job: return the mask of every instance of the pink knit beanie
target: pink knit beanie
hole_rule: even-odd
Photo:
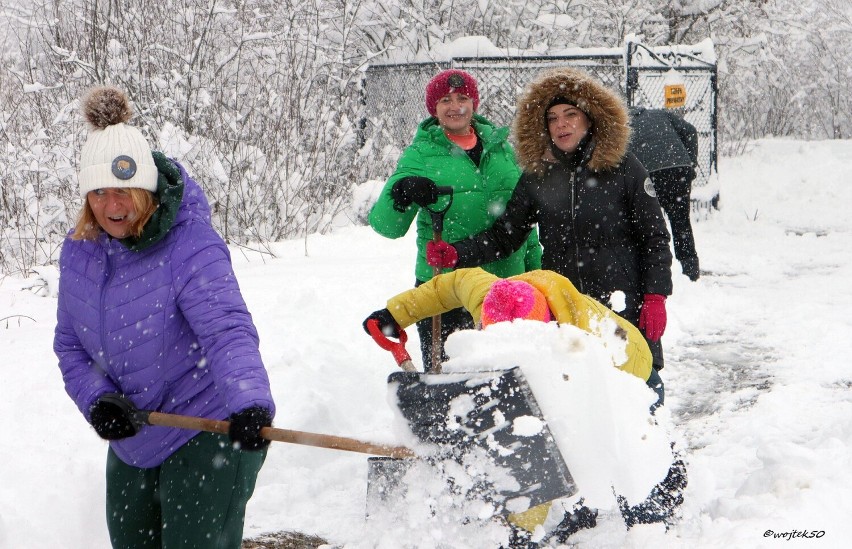
[[[552,318],[545,296],[538,290],[530,284],[525,281],[500,279],[492,285],[483,302],[481,314],[481,322],[483,327],[498,322],[509,321],[519,318],[549,322]]]
[[[451,93],[461,93],[471,98],[473,102],[474,111],[478,110],[479,100],[479,95],[476,81],[473,76],[464,71],[456,69],[450,69],[441,72],[430,80],[426,87],[425,100],[426,108],[430,115],[436,116],[436,105],[441,98]]]

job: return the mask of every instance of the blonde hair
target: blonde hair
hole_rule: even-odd
[[[125,189],[130,197],[136,212],[140,214],[131,224],[129,236],[136,237],[140,236],[146,224],[158,207],[158,203],[153,193],[144,189],[134,187]],[[71,238],[75,240],[95,240],[102,231],[96,219],[86,196]]]

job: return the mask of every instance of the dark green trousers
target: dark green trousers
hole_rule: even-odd
[[[233,449],[226,435],[200,433],[159,466],[145,469],[124,464],[110,448],[107,460],[107,522],[112,546],[117,549],[237,549],[241,546],[246,504],[253,493],[257,476],[265,459],[266,450],[250,452]]]

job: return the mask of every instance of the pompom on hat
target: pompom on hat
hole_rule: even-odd
[[[436,116],[436,106],[439,100],[450,93],[461,93],[471,98],[473,102],[474,111],[478,110],[479,100],[479,94],[476,80],[468,73],[464,71],[456,69],[450,69],[441,72],[432,78],[426,86],[425,101],[427,110],[431,116]]]
[[[132,126],[126,125],[132,114],[128,98],[122,91],[114,87],[98,87],[90,90],[82,102],[82,113],[91,127],[88,137],[82,148],[78,178],[81,196],[85,199],[88,192],[100,188],[140,188],[153,192],[157,191],[158,172],[148,142],[139,130]]]
[[[481,313],[481,323],[483,327],[497,322],[510,321],[519,318],[549,322],[552,318],[545,296],[532,285],[524,281],[502,279],[497,281],[492,285],[483,302]]]

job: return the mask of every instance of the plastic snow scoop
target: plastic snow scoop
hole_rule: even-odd
[[[385,445],[344,437],[269,427],[263,427],[260,432],[261,436],[267,440],[339,450],[355,452],[395,458],[408,458],[417,455],[408,447]],[[127,400],[117,396],[105,395],[100,398],[115,404],[128,412],[134,423],[139,427],[144,425],[161,426],[210,432],[228,435],[230,421],[218,420],[135,409]]]
[[[494,489],[505,502],[524,497],[529,508],[559,498],[572,496],[577,490],[574,481],[549,429],[527,381],[518,366],[509,370],[468,373],[435,374],[413,371],[393,372],[388,378],[389,387],[396,395],[397,406],[413,434],[421,441],[438,445],[457,460],[463,460],[465,455],[476,448],[485,453],[491,463],[501,468],[516,480],[517,486]],[[399,479],[411,465],[411,460],[370,458],[368,478],[368,507],[374,499],[386,500],[398,489]],[[398,364],[404,364],[404,331],[400,331],[400,342],[395,344],[387,339],[377,327],[371,334],[380,346],[393,352]]]
[[[444,217],[446,213],[452,204],[454,187],[448,186],[436,186],[437,197],[444,196],[448,196],[449,198],[445,206],[439,209],[425,208],[430,214],[433,230],[433,242],[438,243],[442,241]],[[443,344],[441,336],[442,322],[440,313],[432,317],[432,337],[431,360],[431,371],[434,373],[441,373],[441,362],[443,354]],[[442,270],[438,267],[433,267],[433,276],[437,276]],[[424,368],[428,371],[430,368]]]

